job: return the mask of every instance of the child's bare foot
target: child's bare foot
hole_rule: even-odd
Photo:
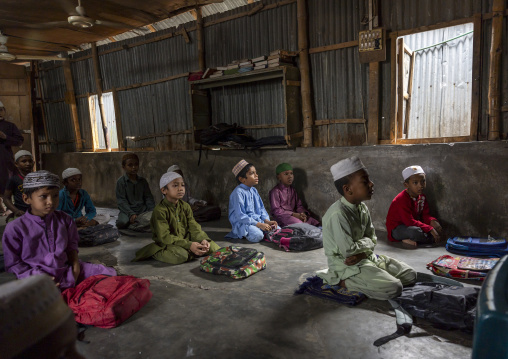
[[[404,239],[403,241],[402,239],[402,244],[403,248],[410,249],[416,249],[417,247],[417,242],[414,241],[410,239]]]
[[[345,280],[341,280],[339,283],[339,286],[343,288],[347,289],[345,284]]]

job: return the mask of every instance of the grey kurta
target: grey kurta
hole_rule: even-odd
[[[398,296],[402,290],[402,286],[412,283],[416,278],[416,272],[406,264],[384,255],[374,254],[374,249],[377,243],[375,232],[367,206],[363,203],[356,205],[350,203],[343,197],[329,208],[323,218],[323,243],[328,262],[328,269],[317,273],[328,284],[335,285],[344,279],[346,287],[350,290],[362,292],[371,298],[383,300]],[[368,257],[355,265],[348,266],[344,262],[346,258],[364,252]]]

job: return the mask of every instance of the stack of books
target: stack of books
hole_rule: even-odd
[[[252,63],[254,64],[254,70],[258,70],[261,69],[266,68],[268,64],[267,60],[267,56],[262,56],[252,59]]]
[[[292,56],[289,55],[287,51],[283,50],[276,50],[271,52],[267,59],[268,65],[268,67],[290,66],[293,66],[293,60]]]

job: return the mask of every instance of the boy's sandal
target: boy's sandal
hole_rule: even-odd
[[[406,249],[412,249],[410,250],[417,249],[417,242],[413,241],[409,239],[405,239],[407,240],[402,240],[402,247]]]

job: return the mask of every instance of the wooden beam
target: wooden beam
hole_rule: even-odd
[[[429,138],[415,139],[397,139],[397,144],[422,144],[439,143],[443,143],[466,142],[470,141],[470,136],[456,136],[454,137]],[[381,140],[379,144],[395,144],[388,140]]]
[[[488,115],[489,119],[488,128],[488,140],[500,140],[500,121],[501,117],[500,108],[500,102],[501,98],[500,89],[500,74],[501,66],[502,44],[504,0],[494,0],[492,7],[494,15],[492,19],[491,42],[489,57],[489,73],[488,96]]]
[[[191,41],[185,28],[186,27],[182,27],[182,28],[179,32],[184,38],[184,39],[187,44],[191,42]]]
[[[393,32],[390,33],[389,36],[391,39],[395,39],[399,37],[432,30],[440,29],[445,27],[449,27],[473,22],[475,17],[469,17],[467,18],[458,19],[446,22],[443,22],[431,25],[415,28]]]
[[[312,128],[314,120],[312,109],[312,102],[310,78],[309,51],[308,47],[307,12],[307,4],[306,0],[297,0],[297,12],[298,34],[298,44],[301,78],[301,87],[303,126],[304,137],[302,144],[303,147],[311,147],[313,141],[312,132]]]
[[[357,46],[358,46],[358,40],[354,40],[352,41],[344,42],[342,43],[324,46],[312,48],[309,49],[309,54],[321,53],[322,52],[330,51]]]
[[[154,26],[150,24],[151,25],[146,25],[146,26],[149,30],[149,31],[153,33],[157,31],[154,27]]]
[[[259,2],[258,5],[257,5],[250,10],[247,14],[249,16],[251,16],[262,10],[264,6],[263,2]]]
[[[71,69],[69,61],[63,61],[63,69],[66,86],[67,91],[66,96],[70,110],[73,126],[76,144],[76,151],[81,152],[83,147],[81,135],[80,130],[79,120],[75,95]]]
[[[397,43],[398,55],[396,59],[397,63],[397,102],[398,100],[397,117],[396,121],[397,123],[397,139],[402,139],[403,129],[402,123],[403,119],[403,108],[404,100],[402,94],[404,86],[404,72],[403,68],[404,64],[404,43],[403,38],[398,38]]]
[[[123,136],[123,131],[121,115],[121,111],[118,99],[117,92],[116,88],[113,88],[112,92],[113,96],[114,108],[115,114],[115,118],[117,134],[117,138],[118,146],[119,150],[124,151],[126,150],[126,146],[124,137]]]
[[[391,39],[391,105],[390,128],[390,143],[396,143],[397,137],[397,106],[398,108],[397,99],[397,55],[397,48],[396,37]]]
[[[202,13],[200,6],[195,10],[196,18],[196,26],[197,30],[196,34],[197,40],[197,46],[198,56],[199,70],[204,72],[206,68],[205,56],[204,43],[204,31]]]
[[[380,66],[379,62],[373,62],[369,63],[368,106],[368,132],[367,141],[369,145],[374,145],[378,144],[379,136],[379,102],[380,95],[379,91],[380,87],[380,75],[379,70]]]
[[[473,51],[472,78],[472,88],[471,111],[470,136],[470,140],[474,141],[478,140],[478,135],[479,129],[478,127],[480,115],[481,99],[482,98],[481,93],[482,56],[482,37],[483,39],[482,30],[482,14],[476,14],[474,17]]]
[[[96,43],[92,43],[92,57],[94,68],[94,75],[97,93],[99,103],[99,107],[101,116],[101,121],[104,134],[104,138],[106,143],[106,148],[109,153],[111,150],[111,145],[109,133],[109,130],[107,126],[107,121],[104,106],[102,95],[103,92],[102,87],[102,80],[100,66],[97,49]]]
[[[289,86],[294,86],[298,87],[301,86],[301,82],[299,81],[290,80],[286,80],[286,85]]]
[[[31,113],[30,111],[31,123],[31,143],[33,154],[35,161],[35,169],[36,171],[40,169],[41,165],[40,149],[38,128],[39,118],[37,115],[36,90],[36,65],[35,61],[30,61],[30,76],[28,79],[28,84],[30,91]]]
[[[128,85],[116,88],[115,89],[116,91],[120,91],[137,88],[150,85],[156,84],[173,80],[184,77],[188,77],[189,76],[189,72],[184,72],[186,73],[183,73],[167,77],[162,79],[156,80],[140,83]],[[83,97],[85,96],[83,95],[79,95]],[[110,91],[112,90],[107,90]]]
[[[284,128],[287,126],[284,124],[261,124],[259,125],[242,125],[243,128],[248,129],[260,129],[277,128]]]
[[[315,127],[320,126],[334,124],[365,124],[366,120],[364,119],[324,119],[322,120],[316,120],[314,124]]]

